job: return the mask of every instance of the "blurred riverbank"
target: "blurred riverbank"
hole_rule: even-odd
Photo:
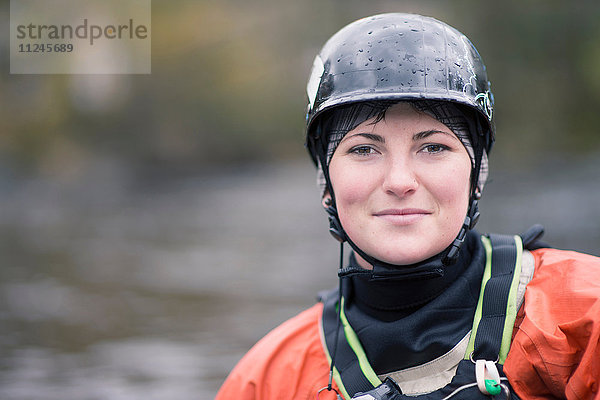
[[[321,209],[312,165],[304,161],[273,164],[255,164],[195,175],[163,176],[135,174],[124,165],[106,165],[72,182],[0,177],[0,254],[2,266],[0,270],[0,398],[8,400],[154,399],[212,398],[228,371],[254,342],[279,323],[313,303],[317,291],[335,286],[338,248],[328,234],[325,214]],[[546,240],[555,246],[600,254],[600,156],[577,161],[557,160],[527,171],[510,171],[492,164],[492,174],[481,204],[482,216],[478,230],[515,234],[540,221],[547,229]]]

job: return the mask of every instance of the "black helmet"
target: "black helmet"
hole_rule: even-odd
[[[315,123],[324,112],[338,106],[356,102],[379,100],[415,100],[422,99],[450,101],[474,110],[479,117],[478,129],[484,148],[489,151],[494,141],[493,100],[485,66],[478,52],[467,37],[452,27],[434,18],[411,14],[389,13],[360,19],[344,27],[330,38],[315,58],[307,87],[308,105],[306,118],[307,128],[307,145],[313,160],[317,161],[313,140],[315,136]]]
[[[485,66],[478,52],[466,36],[450,26],[433,18],[410,14],[390,13],[360,19],[344,27],[329,39],[315,59],[307,87],[308,105],[306,118],[307,128],[307,147],[314,162],[322,166],[327,186],[331,190],[326,157],[327,133],[322,131],[320,124],[321,116],[339,106],[368,101],[434,100],[454,102],[465,115],[475,153],[475,163],[472,173],[471,203],[463,226],[454,242],[441,254],[418,264],[404,268],[386,263],[367,255],[347,237],[337,215],[334,193],[331,193],[333,204],[327,208],[330,222],[330,232],[341,242],[347,241],[353,249],[373,266],[373,271],[349,269],[340,272],[340,276],[358,273],[369,273],[372,278],[406,278],[443,275],[443,266],[455,262],[467,231],[475,225],[479,215],[477,203],[480,194],[476,192],[477,179],[483,153],[490,150],[494,141],[493,100]]]

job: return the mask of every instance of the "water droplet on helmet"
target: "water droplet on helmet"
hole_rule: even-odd
[[[372,56],[369,56],[368,59],[369,61],[373,61],[373,60]]]
[[[363,52],[363,49],[360,49],[357,51],[362,52]]]
[[[382,58],[380,59],[379,60],[380,63],[384,62],[384,59]]]
[[[368,33],[369,35],[372,34],[373,31],[369,31]]]

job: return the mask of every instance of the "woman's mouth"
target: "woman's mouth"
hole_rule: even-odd
[[[387,209],[376,212],[373,215],[378,218],[380,218],[395,225],[409,225],[414,223],[431,214],[431,212],[423,209],[411,208],[405,208],[403,209]]]

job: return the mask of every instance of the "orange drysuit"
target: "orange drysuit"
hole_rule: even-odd
[[[532,250],[535,261],[535,273],[527,288],[524,301],[515,324],[512,344],[503,369],[517,395],[523,399],[599,399],[600,371],[600,258],[574,252],[551,249]],[[217,400],[235,400],[316,399],[318,391],[328,385],[329,366],[320,336],[320,324],[323,306],[318,303],[270,332],[249,351],[230,374],[217,395]],[[318,397],[323,400],[336,399],[335,393],[323,390]]]

